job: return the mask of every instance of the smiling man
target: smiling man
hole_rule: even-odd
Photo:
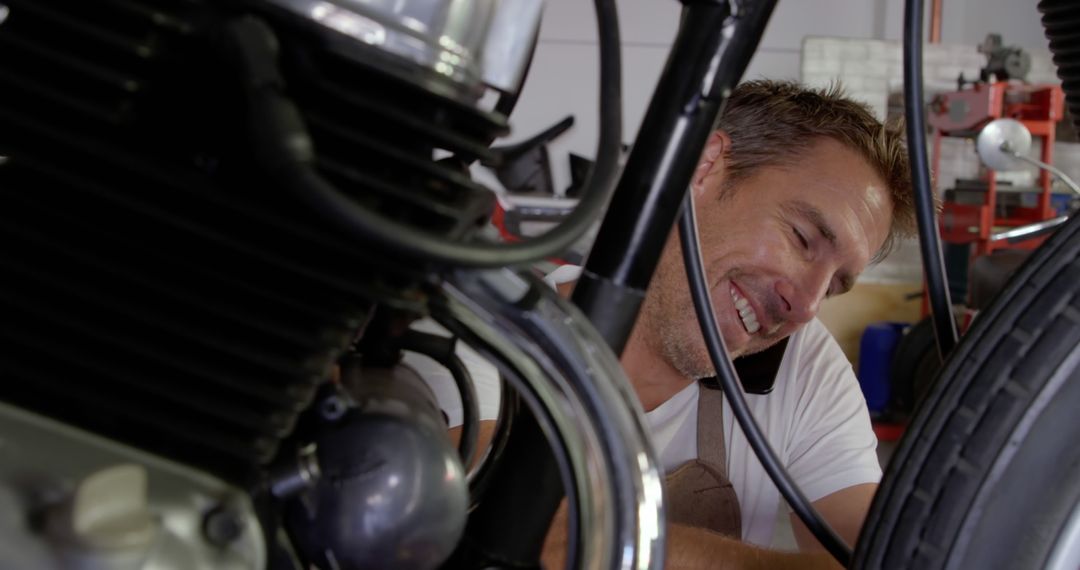
[[[748,403],[765,436],[800,488],[844,540],[854,544],[881,475],[867,408],[849,362],[816,316],[823,300],[848,291],[867,264],[884,256],[897,236],[912,235],[915,225],[907,162],[901,127],[882,125],[865,106],[845,98],[837,89],[811,90],[793,83],[760,81],[741,84],[733,92],[691,178],[706,274],[724,341],[737,366],[749,356],[768,361],[768,393],[748,394]],[[666,478],[666,507],[670,524],[667,565],[671,568],[838,568],[798,519],[789,513],[801,553],[783,553],[766,549],[773,543],[776,521],[788,511],[719,392],[704,380],[714,375],[690,298],[677,233],[673,232],[664,250],[621,361],[644,410]],[[493,418],[498,398],[496,373],[478,358],[468,358],[486,420]],[[452,424],[460,424],[461,410],[448,374],[413,361],[435,390]],[[543,554],[547,567],[560,567],[565,543],[565,511],[554,522]],[[549,276],[548,281],[568,296],[580,268],[564,267]],[[494,422],[481,422],[481,449],[487,444]]]
[[[865,402],[848,361],[816,316],[823,300],[847,292],[868,263],[883,256],[897,236],[912,234],[915,225],[902,129],[882,125],[865,106],[846,99],[838,90],[811,90],[792,83],[759,81],[742,84],[733,92],[692,178],[703,258],[722,335],[732,357],[748,356],[772,348],[779,362],[770,394],[748,395],[748,402],[765,435],[801,489],[842,537],[854,544],[881,474]],[[714,375],[690,298],[677,234],[671,235],[621,360],[646,413],[667,479],[670,532],[669,567],[714,567],[721,559],[736,567],[750,560],[767,568],[831,566],[827,555],[797,557],[734,545],[730,537],[762,546],[770,545],[783,503],[719,392],[700,380]],[[822,548],[792,513],[797,543],[804,552]],[[557,284],[565,294],[573,284],[569,281]],[[557,552],[557,539],[549,539],[549,552]]]

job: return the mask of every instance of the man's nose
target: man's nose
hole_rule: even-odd
[[[781,308],[787,321],[803,324],[813,319],[819,311],[821,302],[824,298],[828,287],[828,279],[819,274],[823,272],[811,270],[807,273],[793,278],[777,280],[776,290],[781,300]]]

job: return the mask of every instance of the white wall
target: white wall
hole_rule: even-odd
[[[811,37],[804,40],[801,81],[812,86],[825,86],[835,82],[842,84],[850,97],[865,103],[874,109],[879,119],[885,119],[889,96],[902,90],[902,49],[899,41]],[[928,100],[937,92],[956,90],[956,77],[961,73],[970,78],[977,78],[979,69],[986,64],[985,56],[979,53],[973,45],[943,43],[925,46],[923,53],[924,94]],[[946,138],[942,141],[940,168],[934,175],[939,189],[952,188],[958,178],[978,178],[979,166],[972,139]],[[921,281],[922,270],[916,242],[910,241],[903,244],[884,262],[867,270],[860,278],[861,282],[891,283]],[[1031,50],[1032,66],[1027,79],[1035,83],[1059,83],[1048,51]],[[1069,148],[1059,142],[1055,151],[1056,156],[1068,156]],[[1033,181],[1035,170],[1032,166],[1027,178]]]
[[[942,31],[942,43],[953,44],[978,45],[990,33],[1001,33],[1006,45],[1015,45],[1034,53],[1048,53],[1048,42],[1045,37],[1036,5],[1036,0],[943,0]],[[884,33],[877,39],[902,40],[904,2],[899,0],[878,0],[884,10]],[[929,12],[930,0],[925,0],[926,11]],[[924,37],[929,37],[928,27]]]
[[[546,6],[538,49],[518,107],[511,119],[514,131],[508,141],[524,139],[572,113],[576,119],[575,127],[550,147],[557,188],[563,188],[569,183],[567,156],[569,151],[592,158],[595,149],[598,70],[598,52],[592,3],[586,0],[549,0]],[[872,32],[876,10],[873,4],[864,0],[788,0],[779,4],[746,74],[747,78],[777,78],[798,79],[802,38],[806,35],[835,35],[867,38]],[[634,139],[675,35],[681,4],[674,0],[621,0],[618,4],[623,48],[624,142],[631,143]],[[826,17],[826,13],[844,14],[844,18]]]
[[[572,113],[576,119],[576,126],[550,146],[556,185],[560,189],[569,184],[568,153],[573,152],[592,158],[595,149],[598,69],[595,24],[592,2],[585,0],[548,0],[535,59],[517,110],[510,119],[514,130],[508,141],[525,139]],[[902,34],[903,0],[781,0],[777,6],[761,44],[748,69],[746,78],[800,79],[801,45],[807,36],[885,39],[899,39]],[[681,4],[675,0],[619,0],[618,5],[623,46],[624,113],[624,142],[632,143],[674,37]],[[1033,52],[1046,52],[1046,44],[1033,0],[944,0],[943,42],[976,46],[990,30],[1002,33],[1007,44],[1021,46]]]

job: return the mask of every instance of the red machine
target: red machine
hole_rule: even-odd
[[[934,172],[939,170],[942,136],[974,136],[990,121],[999,118],[1013,118],[1023,123],[1033,135],[1042,139],[1041,161],[1052,164],[1056,123],[1062,120],[1064,95],[1059,85],[1031,85],[1015,80],[988,82],[978,81],[959,91],[941,94],[932,101],[928,121],[934,129],[932,158]],[[991,240],[994,229],[1013,227],[1046,220],[1056,216],[1051,204],[1051,176],[1045,169],[1038,174],[1040,191],[1036,206],[1014,206],[1007,209],[1000,207],[997,200],[998,185],[995,172],[989,169],[985,181],[985,198],[981,204],[967,204],[945,200],[941,218],[941,236],[946,243],[974,243],[973,256],[984,255],[1003,247],[1031,249],[1041,243],[1042,237],[1019,244],[1008,244],[1003,240]]]

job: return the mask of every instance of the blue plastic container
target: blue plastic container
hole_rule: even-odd
[[[893,356],[906,328],[910,327],[910,323],[890,322],[879,322],[868,325],[861,337],[857,376],[871,415],[881,413],[888,403],[891,394],[890,383]]]

